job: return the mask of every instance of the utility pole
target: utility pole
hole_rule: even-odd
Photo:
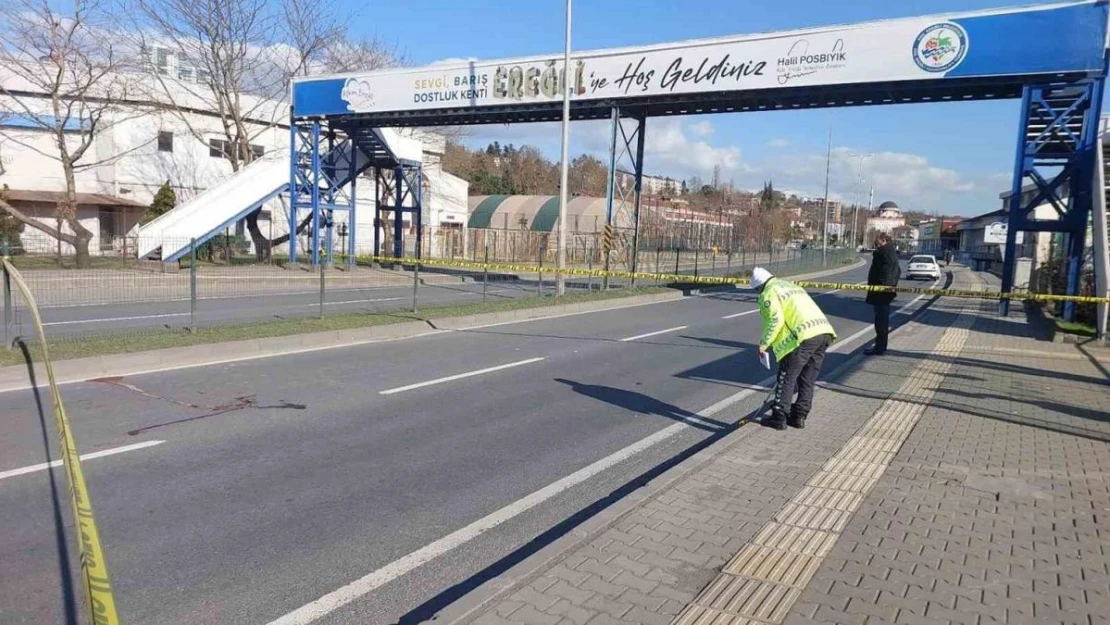
[[[869,200],[867,212],[867,215],[871,215],[873,203],[874,193],[874,186],[873,183],[870,187]],[[867,233],[865,232],[865,238]]]
[[[822,265],[827,265],[828,226],[829,224],[829,185],[831,161],[832,131],[830,126],[829,132],[825,182],[824,205],[824,223],[823,232]]]
[[[855,196],[855,205],[853,213],[853,237],[852,242],[853,246],[857,245],[856,241],[860,239],[858,235],[858,211],[862,193],[862,182],[864,161],[874,155],[872,154],[858,155],[860,161]]]
[[[561,165],[560,196],[557,238],[557,251],[556,296],[562,296],[565,292],[566,244],[566,212],[568,197],[568,171],[570,94],[571,76],[570,54],[571,42],[571,22],[572,0],[566,0],[564,65],[562,87],[563,95]]]

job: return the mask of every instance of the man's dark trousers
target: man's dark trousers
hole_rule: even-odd
[[[881,354],[887,350],[888,344],[890,313],[890,302],[877,302],[873,304],[874,312],[874,324],[876,333],[876,337],[874,345],[874,351]]]
[[[802,427],[812,407],[815,385],[832,339],[830,335],[825,334],[803,341],[796,350],[789,354],[780,362],[771,420],[773,424],[787,422],[794,427]],[[790,404],[796,392],[797,400]]]

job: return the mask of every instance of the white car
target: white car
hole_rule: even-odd
[[[910,258],[906,275],[907,279],[917,280],[921,278],[930,279],[935,281],[940,279],[941,274],[941,270],[935,256],[929,255],[916,255]]]

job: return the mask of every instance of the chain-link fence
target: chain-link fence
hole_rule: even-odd
[[[262,259],[243,238],[223,234],[201,245],[191,241],[165,241],[165,249],[185,249],[179,261],[141,260],[134,253],[141,241],[128,241],[129,255],[92,256],[87,268],[76,269],[73,255],[36,254],[10,249],[11,259],[36,297],[48,335],[62,339],[94,335],[178,332],[199,328],[355,314],[383,314],[494,301],[549,296],[554,293],[556,253],[554,235],[544,232],[427,228],[420,241],[421,256],[431,264],[414,264],[416,237],[405,238],[405,259],[395,264],[375,256],[373,241],[360,241],[353,258],[338,243],[320,266],[287,263],[287,250],[279,247]],[[746,275],[759,264],[785,276],[841,265],[856,254],[847,250],[822,251],[777,245],[767,250],[643,247],[636,253],[610,254],[614,272],[632,269],[644,273],[702,276]],[[568,267],[599,270],[604,267],[604,242],[602,233],[578,233],[568,238]],[[566,279],[571,292],[637,286],[668,286],[674,280],[571,276]],[[25,305],[6,289],[5,323],[7,344],[13,336],[34,337]],[[453,260],[492,264],[490,268],[439,266],[433,261]],[[528,269],[501,270],[497,264],[525,265]]]

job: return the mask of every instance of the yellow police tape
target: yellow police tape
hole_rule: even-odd
[[[803,288],[885,292],[981,299],[1023,301],[1094,303],[1110,303],[1110,297],[1074,296],[1020,292],[1003,293],[999,292],[911,287],[872,286],[859,284],[803,281],[793,281]],[[638,272],[597,269],[565,268],[561,273],[572,276],[606,277],[692,284],[748,286],[751,282],[747,278]],[[359,256],[358,260],[366,262],[413,264],[418,263],[422,266],[464,268],[468,269],[509,271],[525,273],[556,274],[556,268],[533,265],[493,263],[460,260],[400,258],[385,256]]]
[[[42,348],[43,360],[49,384],[58,431],[64,469],[67,477],[74,519],[78,529],[79,551],[82,578],[90,622],[94,625],[118,625],[119,621],[91,502],[81,467],[76,443],[71,430],[49,356],[48,347],[40,314],[31,292],[18,271],[4,258],[2,267],[12,278],[26,302],[31,313]]]

